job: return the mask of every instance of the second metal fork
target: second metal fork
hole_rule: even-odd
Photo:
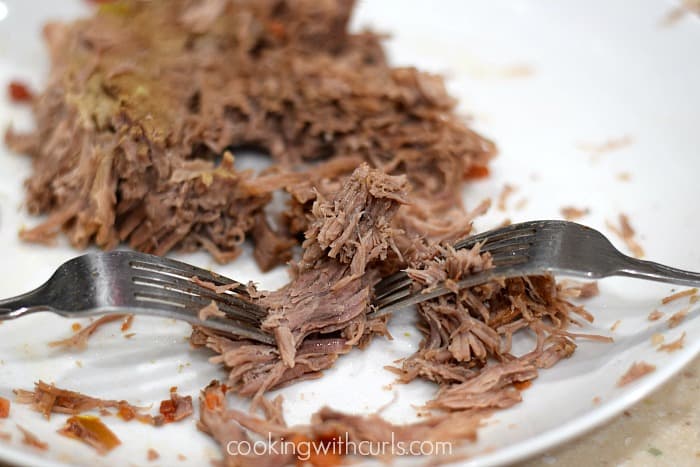
[[[613,276],[623,276],[688,286],[700,286],[700,274],[630,257],[617,250],[603,234],[591,228],[573,222],[553,220],[541,220],[515,224],[473,236],[455,243],[455,249],[470,248],[481,243],[481,251],[491,253],[494,268],[472,275],[457,283],[459,288],[475,286],[496,278],[507,278],[547,273],[591,279],[598,279]],[[377,285],[374,315],[379,316],[449,293],[445,287],[438,287],[428,293],[416,292],[412,286],[412,281],[405,272],[399,272],[383,280]]]

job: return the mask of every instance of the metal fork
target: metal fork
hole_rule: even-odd
[[[65,262],[43,286],[17,297],[0,301],[0,320],[11,319],[35,312],[48,311],[67,317],[82,317],[113,313],[133,313],[178,319],[269,344],[275,344],[274,336],[259,329],[268,311],[255,303],[246,286],[218,274],[171,259],[127,251],[114,251],[107,253],[87,254]],[[458,283],[458,287],[471,287],[494,279],[549,273],[593,279],[616,275],[634,277],[683,285],[700,286],[700,274],[685,271],[629,257],[618,251],[601,233],[576,223],[560,221],[531,221],[487,232],[456,242],[455,248],[471,248],[480,243],[481,251],[492,254],[494,268],[470,276]],[[380,281],[374,288],[374,298],[369,316],[381,316],[450,292],[446,287],[438,287],[428,293],[417,292],[406,272],[399,272]],[[212,317],[203,322],[199,319],[198,312],[213,300],[227,318]],[[193,276],[218,286],[236,284],[233,288],[221,294],[192,281]]]
[[[470,276],[458,282],[460,288],[475,286],[496,278],[507,278],[547,273],[591,279],[598,279],[613,276],[623,276],[688,286],[700,286],[700,274],[630,257],[618,251],[603,234],[589,227],[572,222],[553,220],[542,220],[520,223],[489,231],[459,241],[454,244],[455,249],[471,248],[480,243],[482,252],[490,252],[494,268]],[[376,287],[373,316],[381,316],[450,292],[444,287],[439,287],[427,293],[415,291],[411,280],[405,272],[399,272],[382,280]]]
[[[60,266],[49,280],[35,290],[16,297],[0,301],[0,321],[15,318],[36,312],[49,311],[65,317],[83,317],[114,313],[128,313],[148,315],[177,319],[270,344],[276,343],[274,337],[259,328],[268,311],[253,301],[246,286],[207,270],[174,260],[146,254],[127,251],[112,252],[87,254],[70,260]],[[203,321],[198,318],[198,311],[210,304],[212,299],[227,318],[211,317]],[[238,284],[231,289],[221,294],[192,281],[193,277],[219,285]]]

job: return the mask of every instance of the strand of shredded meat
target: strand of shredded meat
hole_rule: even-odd
[[[42,381],[35,382],[34,391],[19,389],[15,389],[16,401],[21,404],[30,405],[32,409],[43,414],[48,419],[51,413],[56,413],[76,415],[91,411],[98,410],[102,413],[107,413],[107,409],[115,409],[118,416],[126,421],[136,420],[156,426],[183,419],[193,414],[192,396],[180,396],[176,393],[171,391],[170,398],[161,403],[160,414],[154,416],[144,413],[144,408],[134,406],[123,400],[116,400],[100,399],[77,392],[60,388]]]

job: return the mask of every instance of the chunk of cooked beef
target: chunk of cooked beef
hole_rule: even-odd
[[[493,365],[483,369],[479,374],[462,383],[444,386],[439,391],[435,399],[428,403],[428,407],[450,410],[484,409],[491,408],[508,408],[521,400],[519,391],[512,386],[513,383],[528,381],[537,376],[537,367],[533,364],[517,360]]]
[[[159,412],[163,418],[165,423],[170,423],[180,421],[190,416],[194,413],[191,396],[181,396],[173,389],[171,389],[170,398],[160,402]]]
[[[319,260],[328,257],[342,264],[349,264],[352,277],[357,278],[364,274],[367,265],[378,260],[385,261],[391,252],[401,257],[393,238],[404,233],[392,225],[393,218],[402,204],[406,203],[408,185],[404,176],[394,177],[385,175],[363,164],[352,173],[340,190],[330,200],[321,195],[317,197],[313,205],[311,215],[313,220],[306,231],[303,245],[304,251],[299,267],[301,271],[314,268]]]
[[[243,238],[265,225],[255,221],[272,198],[269,192],[282,188],[293,190],[294,183],[274,188],[266,184],[265,176],[237,170],[228,148],[255,146],[269,153],[281,169],[311,175],[310,165],[319,160],[364,160],[391,173],[406,175],[415,192],[434,204],[434,216],[459,204],[463,176],[474,165],[484,166],[495,152],[493,144],[471,131],[454,111],[455,102],[447,95],[441,78],[410,68],[392,68],[384,58],[379,36],[369,32],[349,34],[346,27],[354,4],[352,0],[315,1],[229,0],[150,2],[123,0],[118,9],[101,7],[93,17],[71,23],[46,25],[45,32],[51,59],[51,73],[46,88],[33,102],[37,131],[26,136],[9,131],[6,141],[17,150],[33,156],[34,173],[27,183],[27,207],[31,213],[49,215],[39,226],[22,232],[24,240],[47,242],[63,231],[78,248],[93,243],[108,249],[123,241],[140,250],[161,255],[173,249],[206,249],[221,263],[237,258]],[[263,269],[285,259],[283,244],[263,238],[257,257]],[[291,223],[304,225],[304,208],[291,210]]]
[[[401,205],[406,202],[406,182],[404,177],[390,176],[363,164],[352,173],[332,199],[317,198],[312,207],[312,220],[305,234],[302,259],[296,266],[296,276],[291,283],[279,290],[264,295],[261,301],[270,310],[262,328],[274,332],[283,361],[293,368],[295,350],[307,336],[313,333],[325,334],[341,330],[359,319],[364,322],[363,316],[369,308],[373,284],[377,279],[371,267],[381,261],[385,261],[390,254],[400,256],[393,239],[403,232],[391,226],[392,220]]]
[[[273,229],[270,225],[264,213],[260,212],[255,219],[255,223],[251,236],[255,246],[253,253],[255,259],[261,270],[265,272],[270,270],[276,266],[285,264],[292,259],[292,248],[298,244],[296,240]]]

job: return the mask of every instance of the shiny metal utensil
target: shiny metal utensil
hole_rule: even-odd
[[[474,286],[496,278],[507,278],[547,273],[591,279],[598,279],[613,276],[624,276],[689,286],[700,286],[700,274],[630,257],[618,251],[603,234],[591,228],[572,222],[553,220],[541,220],[515,224],[476,235],[454,243],[455,248],[470,248],[481,243],[481,251],[491,253],[494,268],[465,278],[457,284],[461,288]],[[405,272],[399,272],[380,281],[376,287],[375,310],[371,316],[380,316],[450,292],[445,287],[439,287],[428,293],[422,293],[414,288],[411,280]]]

